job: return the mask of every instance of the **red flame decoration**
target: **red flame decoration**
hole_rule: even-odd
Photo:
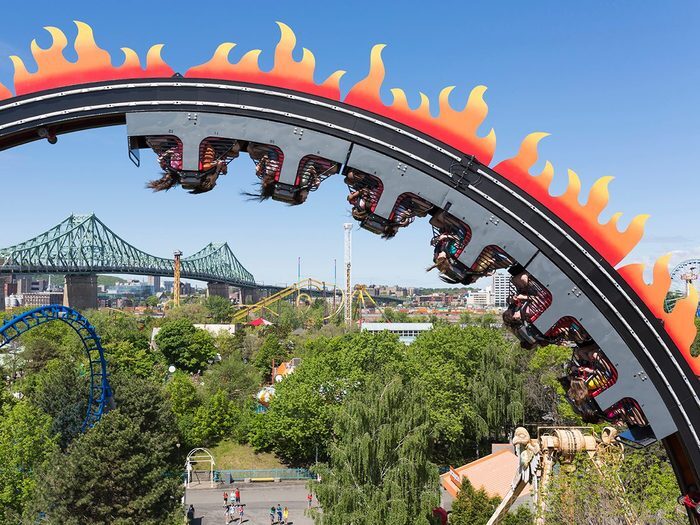
[[[532,133],[525,138],[517,155],[496,165],[494,170],[521,188],[571,226],[612,265],[618,264],[641,239],[647,215],[637,215],[623,232],[618,229],[619,213],[603,225],[597,220],[609,201],[608,186],[612,177],[601,178],[592,186],[585,204],[580,205],[581,181],[574,171],[568,171],[568,188],[562,196],[552,196],[549,191],[554,174],[554,167],[548,161],[540,174],[533,176],[528,172],[538,159],[538,142],[548,134]],[[383,103],[380,96],[385,76],[385,67],[381,55],[384,45],[375,45],[371,51],[368,75],[352,87],[344,99],[345,103],[383,116],[420,131],[488,164],[492,160],[496,142],[493,128],[484,137],[477,134],[489,111],[483,96],[487,88],[479,86],[473,89],[464,108],[454,109],[448,99],[454,87],[443,88],[438,97],[439,115],[431,116],[429,98],[421,92],[419,106],[411,110],[403,89],[390,89],[394,101],[388,105]],[[78,31],[74,44],[78,59],[74,62],[68,61],[62,53],[69,43],[64,33],[57,28],[47,27],[53,41],[49,49],[41,49],[34,40],[30,49],[38,68],[31,74],[20,57],[11,57],[15,68],[14,87],[17,96],[60,87],[120,79],[172,77],[173,71],[161,58],[162,45],[155,45],[148,51],[145,70],[134,50],[122,48],[125,58],[121,66],[113,66],[108,52],[96,45],[90,25],[75,21]],[[305,47],[299,62],[293,58],[297,37],[287,25],[278,23],[281,33],[274,55],[274,67],[269,71],[261,71],[259,64],[260,49],[249,51],[234,65],[227,57],[236,44],[222,43],[208,62],[189,69],[184,76],[191,78],[241,81],[295,90],[337,101],[341,100],[339,82],[345,71],[337,71],[319,84],[314,81],[315,56]],[[670,281],[663,257],[655,267],[655,279],[653,285],[645,285],[639,264],[620,268],[620,273],[658,317],[664,320],[666,329],[696,371],[700,374],[700,364],[689,356],[688,349],[696,333],[692,317],[697,303],[697,293],[679,301],[671,314],[663,313],[663,303]],[[12,92],[0,83],[0,100],[12,98]]]

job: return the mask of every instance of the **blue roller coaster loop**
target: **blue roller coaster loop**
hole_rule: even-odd
[[[39,307],[21,314],[6,322],[0,329],[0,348],[29,330],[42,324],[53,321],[61,321],[66,323],[78,334],[86,351],[89,360],[90,380],[89,396],[87,414],[82,426],[83,431],[93,426],[112,405],[112,390],[109,383],[106,367],[107,365],[100,339],[95,330],[88,320],[77,311],[61,305],[49,305]]]

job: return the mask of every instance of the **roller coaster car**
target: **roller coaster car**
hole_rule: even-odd
[[[294,205],[301,204],[306,201],[309,193],[317,190],[322,182],[330,176],[339,172],[339,164],[333,161],[313,155],[310,155],[305,157],[300,161],[294,186],[276,181],[272,199]]]
[[[640,446],[646,446],[655,440],[655,438],[647,420],[638,404],[634,399],[628,398],[624,398],[602,412],[606,420],[614,424],[626,424],[629,430],[620,434],[621,437]]]
[[[559,378],[560,383],[566,392],[565,397],[577,414],[582,418],[584,422],[593,424],[599,422],[605,418],[603,413],[596,401],[589,396],[578,396],[574,395],[575,389],[572,388],[573,381],[569,375]]]
[[[390,226],[390,221],[373,213],[383,190],[383,186],[382,182],[379,178],[346,166],[344,173],[345,177],[345,183],[348,185],[350,192],[348,200],[353,207],[352,214],[355,219],[359,221],[361,227],[377,234],[383,234],[386,229]]]
[[[202,193],[210,191],[215,187],[218,176],[227,174],[227,167],[229,162],[238,156],[240,149],[239,143],[234,139],[228,139],[217,137],[210,137],[203,140],[200,145],[199,152],[199,164],[197,170],[183,170],[183,147],[179,138],[172,136],[150,136],[144,138],[145,144],[155,152],[160,166],[163,171],[163,176],[159,179],[149,182],[148,186],[155,191],[167,190],[179,184],[191,193]],[[130,140],[135,140],[134,144],[139,147],[138,137],[131,137]]]
[[[425,217],[430,211],[434,209],[434,205],[415,195],[410,193],[406,193],[399,196],[387,222],[385,229],[381,232],[383,237],[387,239],[395,236],[399,229],[408,226],[414,221],[416,217]]]
[[[251,142],[246,145],[246,150],[255,164],[256,175],[260,180],[260,191],[258,197],[263,200],[273,197],[280,177],[284,154],[277,146],[270,145]]]
[[[586,344],[575,349],[571,359],[567,367],[567,375],[571,378],[580,381],[583,386],[585,386],[586,394],[591,397],[595,397],[614,384],[617,380],[617,370],[602,352],[595,344]]]
[[[700,515],[700,494],[695,487],[691,487],[693,488],[686,494],[678,497],[678,503],[684,506],[696,515]]]

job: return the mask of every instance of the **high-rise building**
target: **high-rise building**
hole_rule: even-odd
[[[497,271],[492,275],[492,290],[494,305],[496,307],[506,307],[510,288],[510,276],[507,272]]]
[[[161,280],[160,276],[148,276],[148,284],[152,286],[153,286],[155,293],[157,293],[161,288]]]

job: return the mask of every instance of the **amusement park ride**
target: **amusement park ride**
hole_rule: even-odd
[[[303,203],[330,176],[343,176],[348,186],[352,214],[362,227],[390,239],[417,217],[428,217],[433,228],[433,263],[446,281],[467,284],[500,268],[510,270],[515,291],[503,320],[527,349],[554,342],[572,347],[572,356],[565,379],[569,400],[587,422],[604,421],[628,427],[622,436],[639,446],[661,439],[668,451],[682,492],[692,500],[700,483],[700,363],[690,355],[698,297],[693,287],[667,311],[664,304],[671,282],[667,256],[657,260],[652,283],[644,283],[642,264],[618,265],[642,237],[646,216],[636,216],[623,232],[618,227],[619,213],[602,225],[598,219],[608,202],[609,177],[598,179],[582,204],[581,183],[574,171],[568,171],[569,187],[560,197],[549,194],[555,168],[547,161],[540,174],[531,174],[544,133],[528,134],[516,155],[492,166],[496,133],[478,134],[488,110],[482,85],[473,89],[464,108],[455,109],[450,102],[451,86],[440,91],[437,117],[424,94],[418,108],[410,108],[404,90],[392,88],[393,102],[386,106],[380,97],[385,71],[381,44],[372,48],[368,75],[341,97],[339,70],[319,84],[314,80],[315,58],[306,48],[300,61],[292,58],[297,39],[289,27],[280,23],[281,37],[274,51],[274,66],[268,72],[259,68],[259,49],[248,52],[235,64],[227,58],[234,44],[220,44],[210,61],[179,74],[161,58],[161,45],[150,48],[143,67],[136,52],[125,48],[123,65],[113,66],[111,55],[96,44],[91,27],[77,21],[76,61],[70,61],[62,54],[69,40],[59,28],[47,28],[54,42],[47,50],[31,44],[37,71],[29,72],[22,58],[11,56],[15,69],[13,90],[0,84],[0,150],[43,138],[60,148],[60,134],[103,126],[126,124],[130,158],[139,165],[141,148],[154,149],[162,176],[150,184],[155,191],[180,185],[194,194],[212,190],[235,158],[246,153],[255,161],[260,196],[295,205]]]

